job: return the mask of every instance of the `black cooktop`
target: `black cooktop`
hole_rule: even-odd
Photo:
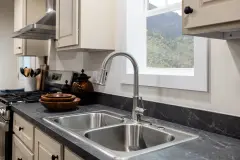
[[[38,102],[41,96],[41,95],[46,94],[46,92],[40,91],[27,92],[21,91],[16,91],[12,92],[7,92],[0,95],[0,99],[4,102],[15,103],[19,102],[32,103]]]

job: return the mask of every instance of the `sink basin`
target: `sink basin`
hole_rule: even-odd
[[[159,145],[173,141],[175,138],[174,136],[168,133],[154,129],[141,125],[138,124],[134,125],[122,125],[114,127],[110,127],[105,129],[102,129],[91,131],[85,134],[85,137],[103,146],[112,150],[119,151],[128,152],[145,149],[151,147]]]
[[[117,151],[118,155],[120,152],[120,156],[134,156],[158,150],[172,146],[192,140],[197,138],[197,136],[169,128],[159,128],[155,126],[137,123],[136,124],[132,123],[133,124],[121,124],[116,126],[112,126],[96,129],[91,130],[85,133],[85,137],[94,142],[104,147],[113,151]]]
[[[198,136],[170,128],[159,126],[159,124],[143,123],[130,120],[132,119],[122,118],[124,115],[120,115],[114,112],[106,111],[102,110],[102,111],[83,113],[68,115],[55,116],[43,118],[46,122],[53,126],[58,128],[80,140],[82,142],[84,142],[84,148],[87,146],[89,153],[95,155],[97,153],[103,157],[98,159],[108,159],[114,157],[117,159],[127,159],[159,150],[192,140],[197,138]]]
[[[72,115],[53,117],[49,118],[45,119],[45,120],[53,122],[58,125],[64,128],[66,128],[72,130],[85,130],[103,127],[105,126],[119,124],[123,122],[123,119],[115,115],[115,116],[109,112],[102,111],[104,112],[96,112],[81,114]]]

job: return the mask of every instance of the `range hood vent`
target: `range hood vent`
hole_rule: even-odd
[[[12,38],[29,39],[42,40],[55,39],[56,33],[55,34],[56,26],[56,10],[55,12],[56,5],[56,1],[54,0],[47,0],[46,2],[46,6],[47,10],[45,15],[39,20],[36,23],[28,25],[18,31],[14,32]]]

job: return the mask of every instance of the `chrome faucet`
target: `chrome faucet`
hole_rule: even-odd
[[[107,68],[108,62],[114,58],[114,57],[121,56],[128,58],[131,62],[133,66],[134,70],[134,78],[133,101],[132,118],[133,120],[140,121],[141,117],[144,113],[145,109],[144,110],[143,102],[141,97],[139,97],[139,80],[138,65],[134,57],[127,53],[123,52],[114,52],[110,54],[104,59],[104,60],[102,64],[102,68],[99,81],[98,84],[102,85],[106,85],[105,84],[107,76]]]

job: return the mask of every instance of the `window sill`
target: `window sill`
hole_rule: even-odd
[[[154,68],[148,67],[144,69],[141,69],[140,74],[145,75],[159,75],[176,76],[194,76],[194,68]],[[127,74],[133,74],[133,69],[128,69]]]

